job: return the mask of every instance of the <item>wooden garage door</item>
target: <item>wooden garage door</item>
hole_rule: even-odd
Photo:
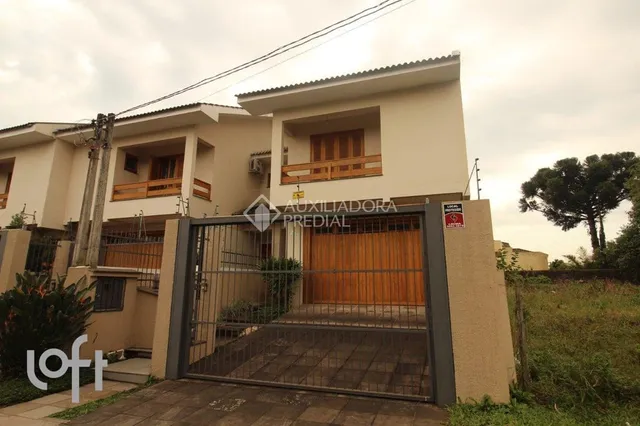
[[[351,221],[349,229],[335,226],[324,228],[309,228],[305,230],[304,264],[305,268],[304,302],[310,303],[378,304],[383,305],[424,305],[424,288],[422,268],[422,251],[417,217],[404,217],[406,218],[372,219]]]

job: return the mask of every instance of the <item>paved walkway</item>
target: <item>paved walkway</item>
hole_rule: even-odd
[[[171,426],[206,425],[272,425],[276,426],[299,425],[390,425],[394,426],[413,425],[435,426],[447,422],[447,413],[430,404],[405,402],[381,399],[349,397],[321,393],[248,386],[239,386],[209,382],[180,380],[163,382],[135,393],[115,403],[73,420],[70,424],[76,425]]]
[[[51,414],[59,412],[76,405],[71,402],[71,390],[62,392],[48,395],[38,399],[0,409],[0,426],[44,426],[64,423],[64,420],[48,418]],[[119,392],[131,389],[137,386],[127,383],[122,383],[104,380],[103,385],[103,391],[95,391],[94,384],[89,384],[85,385],[80,388],[80,403],[82,404],[107,397]]]

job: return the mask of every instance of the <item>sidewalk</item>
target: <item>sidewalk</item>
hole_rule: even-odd
[[[74,419],[70,424],[75,425],[180,426],[221,425],[285,426],[290,425],[350,425],[433,426],[445,424],[448,418],[447,412],[431,404],[390,400],[386,399],[351,397],[324,393],[262,387],[234,385],[199,381],[180,380],[163,382],[135,393],[110,405],[102,407],[91,413]]]
[[[94,390],[94,383],[85,385],[80,388],[80,404],[73,404],[71,401],[71,390],[64,391],[59,393],[51,394],[38,399],[0,409],[0,426],[42,426],[58,424],[63,424],[65,420],[48,418],[47,416],[81,404],[108,397],[116,393],[134,388],[136,385],[105,380],[103,383],[103,391],[98,392]]]

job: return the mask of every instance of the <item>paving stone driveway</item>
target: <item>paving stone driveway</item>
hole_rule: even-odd
[[[182,380],[178,381],[165,381],[136,393],[111,405],[103,407],[91,413],[73,420],[70,425],[125,425],[129,426],[166,425],[272,425],[276,426],[297,425],[417,425],[434,426],[446,423],[448,413],[430,404],[406,402],[372,398],[351,397],[321,393],[249,386],[240,386],[210,382]]]

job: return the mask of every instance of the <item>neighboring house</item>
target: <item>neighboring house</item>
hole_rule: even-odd
[[[69,176],[70,160],[74,150],[74,144],[55,138],[55,131],[73,125],[70,123],[33,122],[0,130],[0,227],[8,226],[13,215],[23,212],[27,214],[24,221],[28,224],[36,224],[38,227],[62,231],[65,221],[64,201],[66,198],[69,185]]]
[[[202,103],[197,103],[116,119],[107,186],[107,199],[103,219],[108,226],[128,230],[143,220],[145,229],[161,232],[167,219],[183,216],[199,217],[229,214],[245,208],[261,193],[268,195],[267,174],[249,173],[249,155],[270,145],[271,121],[269,117],[253,117],[241,108]],[[64,230],[67,225],[76,226],[79,218],[88,165],[88,147],[84,142],[93,135],[88,125],[78,126],[71,123],[29,123],[0,130],[0,227],[6,227],[14,214],[24,211],[27,215],[26,222],[41,228]]]
[[[500,249],[504,249],[507,260],[511,259],[513,253],[517,253],[517,265],[525,271],[529,270],[540,271],[549,269],[548,254],[546,253],[535,251],[531,251],[519,248],[512,248],[509,243],[496,240],[494,243],[494,249],[497,253]]]
[[[142,215],[146,230],[164,231],[165,220],[182,216],[199,217],[230,214],[245,207],[260,194],[264,176],[249,173],[249,155],[268,145],[271,132],[271,120],[267,117],[253,117],[240,108],[202,103],[197,103],[116,119],[107,186],[107,200],[104,212],[104,223],[126,229],[138,224]],[[75,149],[71,167],[70,188],[65,207],[65,218],[74,224],[78,222],[88,164],[87,147]],[[55,136],[66,141],[77,141],[80,137],[77,128],[58,131]],[[85,127],[81,136],[86,139],[91,137],[91,129]]]

